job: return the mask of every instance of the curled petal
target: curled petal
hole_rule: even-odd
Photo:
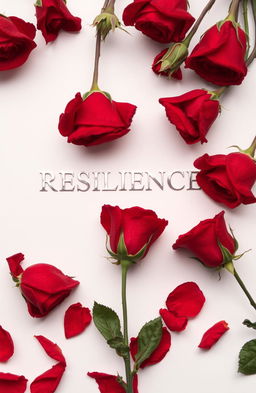
[[[99,390],[102,393],[125,393],[125,389],[124,388],[118,381],[118,377],[114,375],[110,375],[105,373],[93,372],[88,372],[87,375],[92,378],[97,382]]]
[[[24,376],[20,376],[13,374],[0,372],[0,392],[5,393],[24,393],[26,389],[27,384],[27,380]]]
[[[3,329],[1,325],[0,328],[0,362],[4,362],[8,361],[13,354],[14,352],[14,346],[12,338],[9,332]]]
[[[61,350],[58,345],[54,343],[45,337],[41,335],[39,336],[35,336],[35,337],[39,342],[47,354],[48,356],[64,365],[66,365],[66,361],[63,355]]]
[[[198,347],[204,349],[210,349],[222,336],[228,329],[229,331],[228,323],[223,320],[215,324],[205,332]]]
[[[58,363],[48,370],[39,376],[31,383],[30,388],[31,393],[54,393],[56,390],[60,382],[66,367],[63,363]]]
[[[164,322],[168,328],[169,330],[179,332],[185,330],[188,320],[186,317],[179,317],[174,314],[166,309],[160,309],[160,311],[159,312]]]
[[[23,271],[22,267],[20,265],[23,260],[24,260],[24,256],[22,253],[18,253],[16,254],[11,256],[7,258],[6,259],[8,263],[11,275],[15,277],[18,277]]]
[[[70,338],[82,333],[91,322],[92,319],[90,310],[89,309],[82,306],[81,303],[77,303],[72,305],[66,310],[64,320],[64,324],[65,336],[66,338]]]
[[[183,317],[190,318],[195,317],[201,310],[205,302],[205,298],[202,292],[196,283],[192,282],[187,282],[180,285],[173,290],[169,295],[166,301],[166,305],[168,310],[174,314],[179,317]]]

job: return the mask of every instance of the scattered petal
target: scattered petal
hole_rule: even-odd
[[[18,277],[23,271],[22,267],[20,265],[21,263],[24,259],[24,254],[20,253],[18,253],[16,254],[11,256],[7,258],[6,259],[8,263],[11,275],[15,277]]]
[[[183,317],[190,318],[195,317],[201,310],[205,302],[205,298],[202,292],[196,283],[192,282],[187,282],[180,285],[173,290],[169,295],[166,301],[166,305],[168,310],[174,314],[179,317]]]
[[[0,372],[0,392],[3,393],[24,393],[26,389],[27,384],[27,380],[24,376],[20,376],[13,374]]]
[[[1,327],[3,326],[0,326],[0,362],[5,362],[9,360],[13,354],[14,352],[14,346],[12,338],[9,332],[8,332]]]
[[[143,362],[140,367],[141,368],[159,363],[165,356],[169,350],[171,345],[171,336],[166,327],[162,328],[162,337],[158,347],[154,350],[150,357]],[[138,350],[138,338],[131,338],[130,347],[131,355],[133,359],[134,361],[135,359],[135,355],[137,354]]]
[[[118,382],[118,378],[117,376],[103,373],[95,372],[88,372],[87,375],[92,378],[97,382],[99,389],[100,393],[125,393],[125,390],[123,386]]]
[[[31,383],[30,388],[31,393],[54,393],[56,390],[59,384],[65,370],[66,366],[66,365],[62,363],[58,363],[48,370],[39,376]]]
[[[205,332],[198,347],[201,348],[206,349],[210,349],[222,336],[228,329],[229,331],[228,323],[223,320],[214,325]]]
[[[61,350],[58,345],[54,343],[45,337],[41,335],[37,336],[34,337],[39,341],[39,342],[47,354],[48,356],[66,366],[66,361]]]
[[[92,319],[90,310],[89,309],[82,306],[81,303],[77,303],[72,305],[66,310],[64,320],[64,324],[65,336],[67,339],[78,335],[83,332],[86,328],[91,322]]]
[[[164,322],[168,328],[169,330],[179,332],[185,330],[188,320],[186,317],[178,317],[173,313],[169,311],[166,309],[160,309],[160,311],[159,312]]]

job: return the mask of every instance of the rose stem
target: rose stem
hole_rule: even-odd
[[[247,49],[246,50],[246,59],[248,58],[248,54],[250,46],[249,31],[248,14],[248,0],[243,0],[243,12],[244,26],[244,30],[246,34]]]
[[[184,43],[188,46],[191,40],[197,31],[203,19],[207,13],[212,7],[214,4],[216,0],[210,0],[202,11],[200,15],[194,24],[188,35],[183,42]]]
[[[129,348],[128,335],[128,322],[127,309],[126,288],[127,275],[128,269],[131,264],[131,262],[123,260],[121,261],[122,273],[122,298],[123,318],[124,340],[124,344],[128,346]],[[124,358],[126,376],[127,388],[127,393],[133,393],[132,382],[131,366],[130,361],[130,353],[128,353]]]
[[[96,37],[95,59],[94,64],[94,68],[92,84],[90,91],[99,91],[98,83],[99,65],[100,54],[101,44],[101,35],[100,31],[98,31]],[[104,12],[109,3],[109,0],[105,0],[103,7],[101,11],[102,12]]]
[[[256,310],[256,304],[252,297],[248,291],[245,285],[238,274],[236,270],[234,268],[234,276],[236,279],[238,283],[247,297],[250,303],[255,310]]]
[[[229,16],[234,17],[234,20],[237,21],[238,13],[239,8],[240,0],[232,0],[231,4],[230,5],[229,12]]]
[[[246,62],[247,66],[248,66],[252,63],[256,56],[256,26],[255,29],[255,41],[254,46]],[[253,11],[253,15],[255,23],[256,23],[256,0],[251,0],[252,7]]]

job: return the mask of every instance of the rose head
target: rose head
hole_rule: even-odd
[[[256,199],[251,190],[256,180],[256,165],[254,160],[249,155],[239,152],[237,153],[231,153],[227,155],[216,155],[210,156],[206,154],[194,161],[194,166],[200,170],[196,177],[198,184],[206,194],[216,201],[224,204],[230,208],[234,208],[242,204],[251,204],[256,202]]]
[[[45,39],[46,43],[53,41],[57,38],[60,30],[64,30],[70,32],[76,32],[81,30],[81,19],[72,15],[68,9],[65,0],[37,0],[36,5],[35,3],[37,22],[37,28],[42,31],[43,36]]]
[[[35,264],[23,270],[20,265],[24,258],[23,254],[19,253],[7,258],[11,274],[14,280],[20,288],[22,294],[27,304],[28,310],[31,316],[39,318],[45,316],[55,307],[64,300],[79,283],[80,282],[74,280],[70,277],[63,274],[60,270],[53,266],[48,264]]]
[[[237,85],[241,84],[247,73],[247,68],[245,63],[246,41],[246,35],[242,29],[234,22],[228,21],[224,21],[224,23],[216,24],[208,30],[206,32],[201,39],[185,62],[186,68],[192,68],[199,76],[212,83],[222,86]]]
[[[90,146],[105,143],[121,137],[129,132],[131,123],[137,107],[128,103],[122,103],[116,102],[107,97],[104,93],[98,92],[93,92],[83,99],[80,93],[77,93],[74,99],[70,101],[67,105],[64,113],[60,115],[59,124],[59,130],[62,136],[68,137],[68,142],[78,145]]]
[[[180,80],[182,79],[182,73],[180,67],[185,58],[186,47],[182,43],[173,44],[170,48],[165,49],[158,54],[155,58],[152,65],[152,69],[156,74],[161,75]]]
[[[110,254],[117,260],[127,259],[136,262],[145,257],[150,247],[153,243],[161,234],[168,223],[165,219],[159,219],[155,212],[138,207],[134,207],[125,209],[121,209],[117,206],[104,205],[102,208],[101,217],[101,223],[109,236],[110,248]]]
[[[234,255],[237,248],[237,244],[235,239],[228,233],[224,217],[224,211],[222,211],[213,218],[202,221],[196,226],[188,232],[182,235],[180,235],[173,246],[173,249],[184,248],[192,252],[195,257],[200,260],[201,263],[208,267],[219,267],[226,263],[221,247],[223,247],[228,250],[231,255]]]
[[[184,38],[186,33],[193,23],[194,19],[187,11],[187,0],[136,0],[126,7],[123,14],[123,20],[125,25],[133,26],[144,34],[156,41],[163,43],[178,42]]]
[[[28,23],[21,19],[13,16],[7,17],[0,15],[0,71],[9,70],[20,66],[24,64],[28,58],[32,50],[37,46],[33,39],[35,38],[36,30],[33,24]]]
[[[167,117],[170,122],[175,125],[181,136],[187,144],[193,144],[200,141],[202,143],[207,142],[206,135],[218,115],[220,111],[220,105],[218,100],[212,98],[212,94],[206,90],[196,89],[176,97],[160,98],[159,101],[165,108]]]

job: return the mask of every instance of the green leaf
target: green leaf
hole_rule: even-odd
[[[252,328],[256,330],[256,322],[254,323],[247,319],[246,318],[243,322],[243,324],[249,328]]]
[[[135,357],[136,362],[135,367],[137,369],[140,367],[141,363],[150,357],[153,352],[158,346],[160,342],[162,335],[162,322],[160,317],[159,317],[145,324],[140,331],[138,337],[138,351]]]
[[[246,375],[251,375],[256,373],[256,339],[247,342],[242,348],[239,354],[239,367],[238,372],[239,372]]]
[[[107,341],[118,337],[123,337],[122,335],[120,321],[118,315],[110,308],[95,302],[94,304],[93,311],[93,317],[94,323],[97,328],[99,331]]]
[[[108,345],[112,348],[116,350],[117,354],[122,357],[126,357],[129,352],[129,347],[126,345],[125,345],[123,337],[116,337],[107,341]]]

